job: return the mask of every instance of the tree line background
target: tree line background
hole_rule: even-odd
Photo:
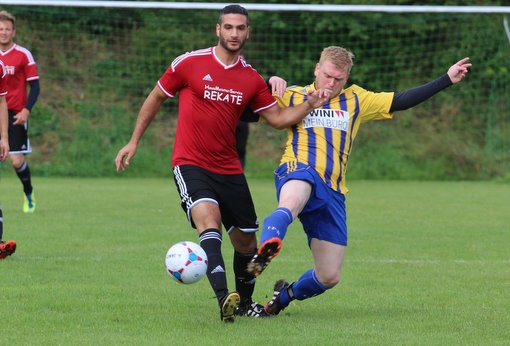
[[[399,91],[428,82],[446,72],[449,66],[468,55],[474,66],[467,79],[411,110],[397,113],[395,120],[363,124],[355,142],[348,174],[349,178],[410,179],[445,179],[449,180],[498,178],[510,179],[510,90],[510,43],[503,27],[504,14],[413,14],[250,11],[252,34],[244,52],[247,59],[263,76],[276,74],[287,79],[291,86],[313,83],[313,69],[322,49],[330,44],[348,47],[356,56],[350,81],[372,91]],[[37,62],[41,79],[41,96],[31,115],[30,135],[34,149],[31,159],[33,174],[59,176],[110,176],[116,174],[113,161],[118,150],[129,138],[142,102],[173,59],[184,52],[217,44],[214,29],[218,14],[218,10],[170,10],[21,6],[3,6],[17,17],[17,42],[31,50]],[[126,176],[161,176],[170,174],[170,157],[176,123],[177,101],[172,99],[167,102],[143,139],[137,155]],[[248,149],[247,175],[255,177],[270,177],[280,158],[286,135],[263,124],[252,124]],[[465,5],[458,1],[426,1],[425,5]],[[504,2],[470,1],[468,5],[502,5]],[[389,2],[358,1],[354,3],[384,4]],[[390,4],[413,4],[413,1],[394,1]]]

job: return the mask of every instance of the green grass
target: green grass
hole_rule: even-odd
[[[0,198],[4,207],[4,239],[16,239],[19,248],[13,256],[0,262],[1,344],[22,345],[157,345],[185,344],[194,345],[368,345],[505,345],[510,341],[510,257],[508,249],[510,236],[510,184],[488,182],[381,182],[351,181],[348,199],[349,244],[340,285],[316,298],[294,303],[278,316],[269,320],[238,319],[232,326],[220,323],[215,299],[206,279],[189,286],[173,283],[164,269],[164,256],[169,246],[180,240],[197,240],[181,209],[172,179],[88,179],[34,178],[39,209],[32,216],[21,213],[21,185],[13,175],[5,170],[0,185]],[[281,276],[293,281],[313,264],[300,225],[297,221],[289,230],[281,253],[258,280],[255,298],[264,302],[271,293],[273,282]],[[260,220],[275,207],[274,191],[271,180],[250,180]],[[224,253],[228,269],[232,262],[232,246],[225,240]]]

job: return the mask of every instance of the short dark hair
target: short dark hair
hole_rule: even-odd
[[[223,16],[227,14],[240,14],[246,16],[247,20],[248,25],[249,24],[249,20],[248,11],[243,7],[239,5],[233,4],[232,5],[228,5],[223,8],[220,12],[220,14],[218,20],[218,24],[221,24]]]

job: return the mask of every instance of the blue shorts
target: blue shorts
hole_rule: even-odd
[[[298,216],[307,235],[309,245],[312,238],[326,241],[345,246],[347,245],[347,227],[346,222],[345,199],[344,195],[331,189],[326,184],[319,175],[312,167],[298,162],[296,169],[288,173],[287,164],[283,164],[276,169],[275,174],[275,183],[278,201],[281,187],[289,180],[299,180],[308,182],[312,187],[312,191],[309,199],[303,210]]]

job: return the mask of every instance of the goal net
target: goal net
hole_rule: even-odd
[[[260,4],[250,10],[252,33],[243,55],[264,76],[275,74],[283,77],[292,85],[303,85],[313,82],[313,70],[322,49],[330,44],[348,47],[357,57],[349,81],[372,91],[401,91],[427,82],[446,72],[449,66],[465,56],[471,57],[473,67],[467,79],[411,110],[398,113],[394,121],[363,125],[352,152],[356,158],[349,168],[349,178],[471,179],[510,175],[510,34],[505,31],[505,13],[457,12],[448,9],[420,12],[363,11],[356,8],[349,12],[319,5],[300,10],[266,9]],[[173,59],[184,52],[218,44],[214,31],[219,8],[196,8],[196,3],[190,8],[139,8],[142,2],[98,2],[101,6],[76,6],[77,1],[55,2],[41,0],[29,5],[6,1],[0,7],[17,16],[17,42],[31,50],[37,62],[41,78],[41,95],[32,115],[31,135],[40,174],[113,175],[112,161],[117,151],[129,138],[138,111],[144,99]],[[176,99],[167,102],[144,139],[132,170],[139,173],[160,173],[167,170],[176,122]],[[250,128],[247,174],[268,176],[278,161],[286,134],[258,123]]]

